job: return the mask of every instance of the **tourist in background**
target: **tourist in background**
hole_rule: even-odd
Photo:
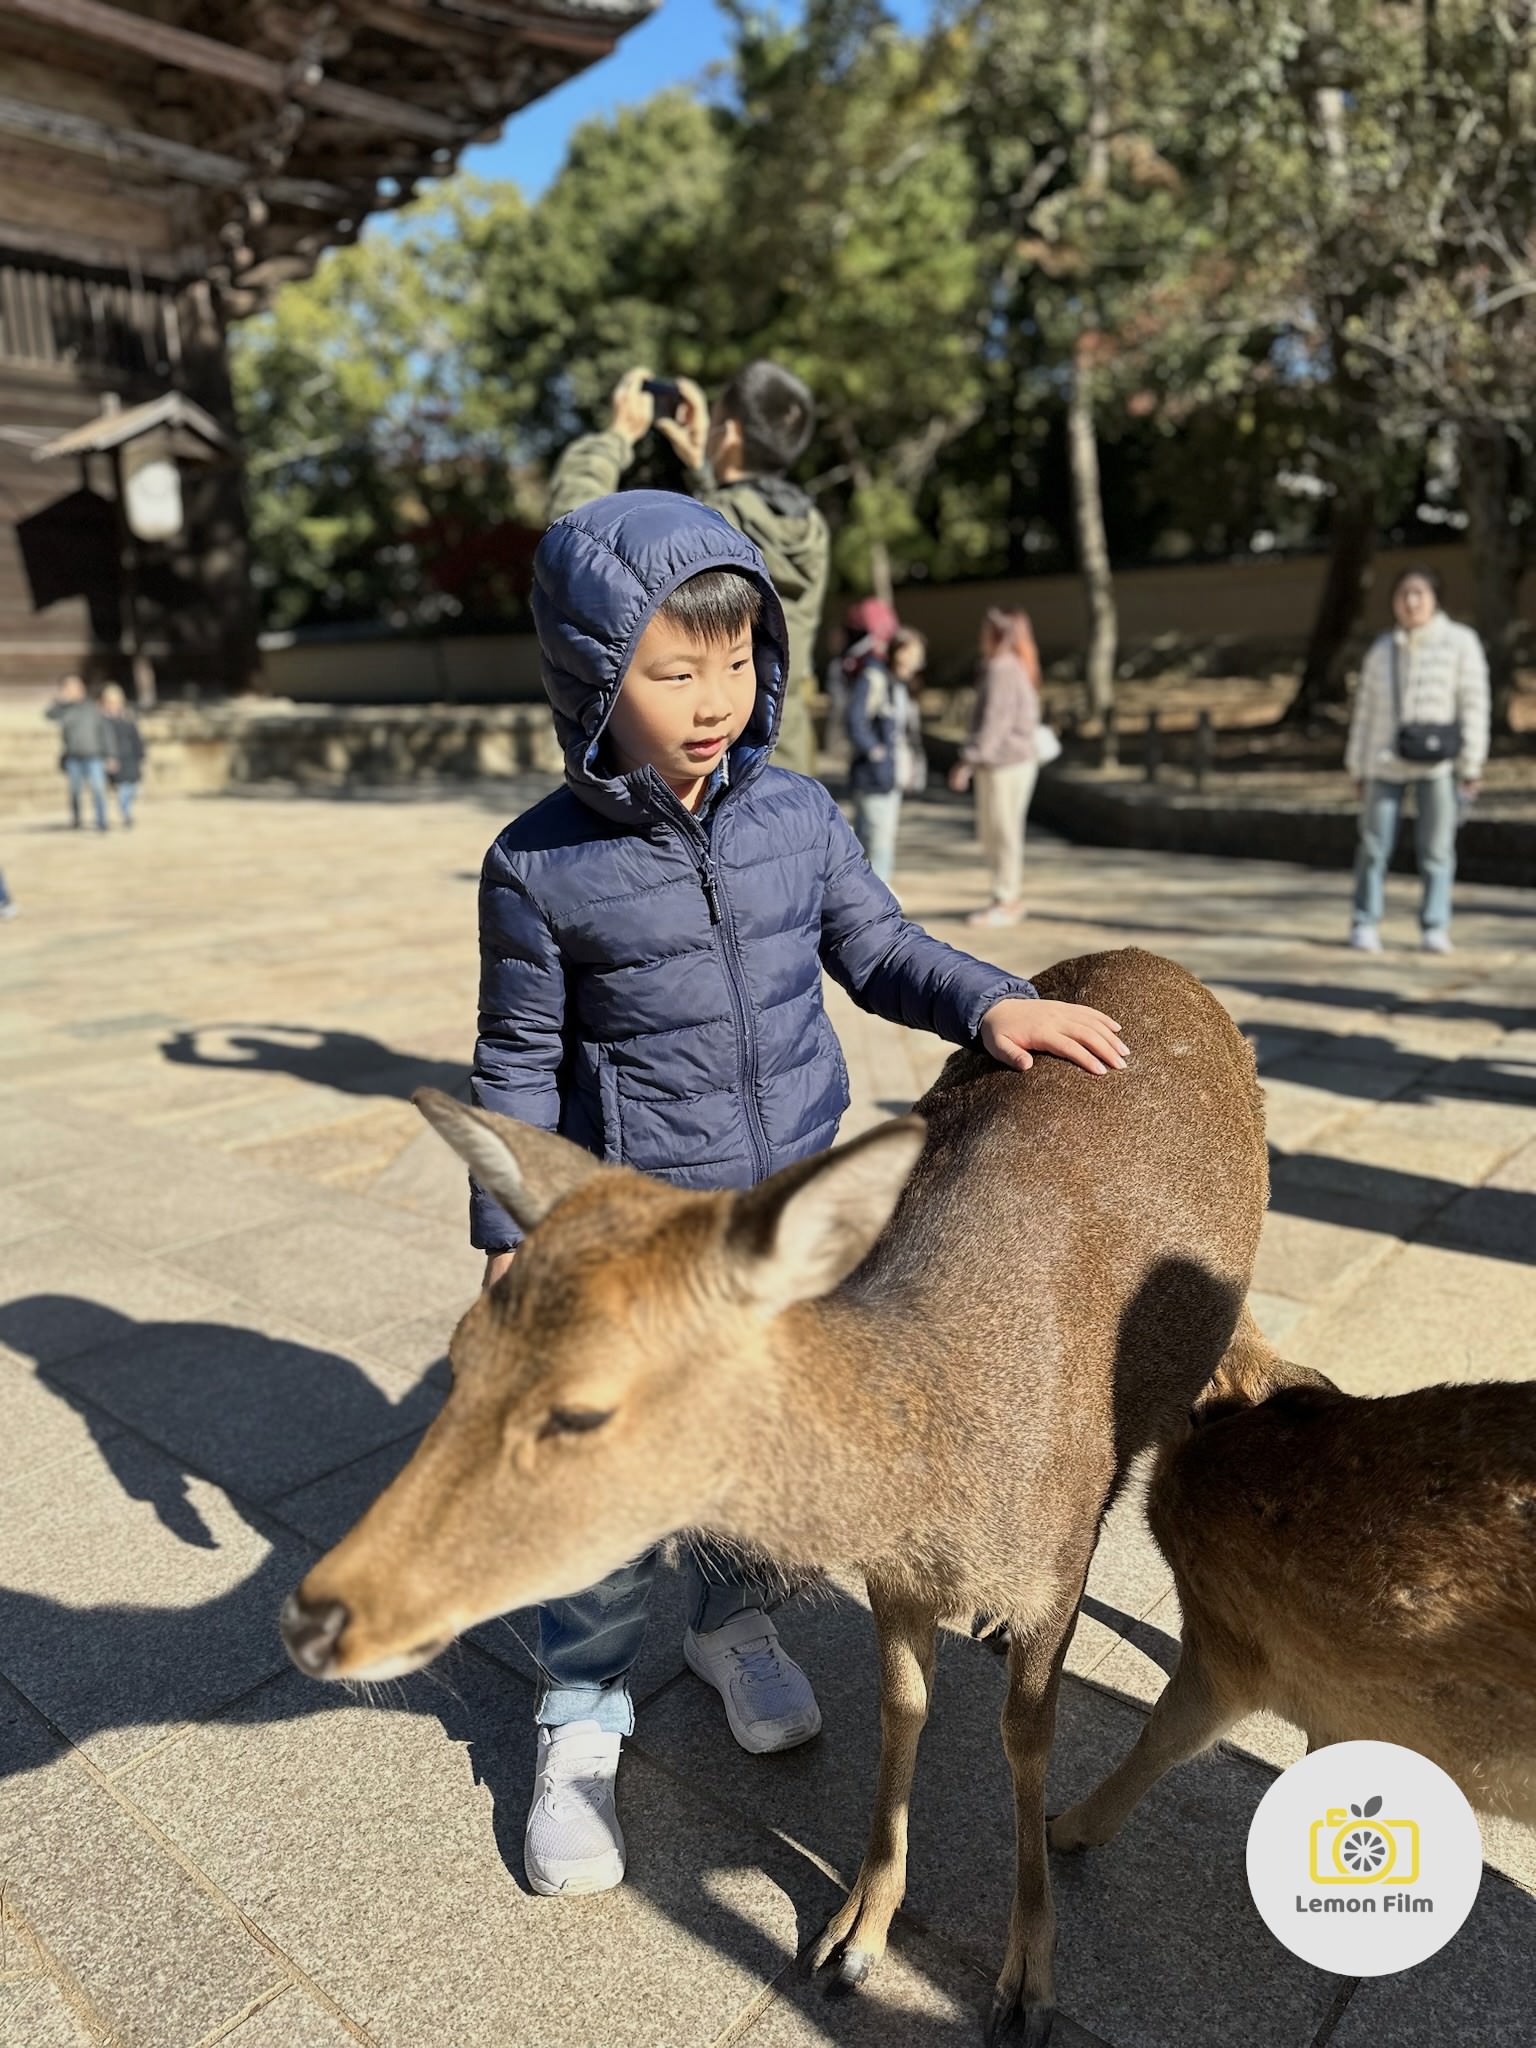
[[[132,828],[135,803],[142,778],[144,743],[135,718],[119,685],[112,683],[104,687],[101,697],[101,707],[107,731],[107,775],[115,791],[123,826]]]
[[[951,788],[962,793],[975,782],[978,829],[991,883],[991,904],[969,916],[967,924],[984,927],[1012,925],[1023,917],[1022,880],[1025,821],[1037,777],[1036,738],[1039,723],[1040,664],[1031,624],[1025,612],[992,608],[983,621],[980,645],[983,667],[966,741],[949,779]]]
[[[927,788],[928,766],[922,731],[921,689],[926,668],[927,644],[923,635],[910,627],[899,628],[890,645],[890,668],[897,685],[902,724],[897,737],[897,783],[903,797],[921,794]]]
[[[847,622],[858,634],[843,659],[848,683],[846,726],[850,749],[849,782],[854,804],[854,830],[876,876],[889,884],[893,871],[902,792],[899,781],[898,743],[904,733],[904,692],[889,664],[890,649],[900,627],[895,612],[882,600],[873,597],[850,609]]]
[[[98,831],[107,831],[106,774],[108,739],[106,723],[99,705],[91,698],[80,675],[66,675],[45,715],[60,725],[61,752],[60,765],[66,775],[72,828],[81,827],[81,794],[89,788]]]
[[[1414,789],[1416,862],[1421,880],[1421,943],[1428,952],[1449,953],[1456,838],[1461,807],[1476,798],[1489,747],[1490,711],[1488,671],[1483,647],[1475,631],[1450,619],[1440,607],[1440,582],[1434,571],[1410,568],[1399,576],[1391,591],[1395,627],[1379,636],[1367,654],[1354,700],[1345,763],[1362,806],[1350,946],[1359,951],[1380,952],[1385,878],[1394,848],[1407,789]]]

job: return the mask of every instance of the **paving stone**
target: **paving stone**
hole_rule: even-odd
[[[1413,1062],[1408,1072],[1398,1072],[1392,1064],[1322,1059],[1303,1054],[1266,1066],[1263,1078],[1266,1130],[1270,1142],[1286,1150],[1302,1149],[1324,1132],[1363,1116],[1376,1103],[1400,1093],[1417,1074],[1427,1071],[1423,1062]]]
[[[320,2005],[301,1987],[294,1986],[264,2004],[229,2035],[221,2037],[217,2048],[261,2048],[354,2048],[358,2038]]]
[[[1361,1982],[1329,2041],[1329,2048],[1440,2048],[1448,2041],[1475,2043],[1478,2048],[1529,2048],[1536,1997],[1536,1902],[1498,1877],[1486,1873],[1476,1903],[1460,1931],[1442,1951],[1409,1971]]]
[[[307,1219],[246,1229],[170,1255],[169,1266],[211,1284],[235,1285],[242,1297],[266,1309],[298,1318],[321,1333],[345,1338],[400,1321],[434,1303],[461,1312],[475,1294],[484,1260],[462,1240],[460,1271],[413,1243],[381,1246],[379,1234]]]
[[[34,1479],[75,1459],[93,1454],[94,1447],[121,1433],[112,1417],[93,1411],[88,1414],[39,1379],[30,1362],[0,1347],[0,1492],[17,1483]]]
[[[23,1195],[0,1190],[0,1245],[10,1245],[57,1228],[57,1219],[32,1199],[32,1187]]]
[[[7,1121],[4,1146],[0,1148],[0,1186],[15,1188],[78,1169],[87,1169],[100,1161],[106,1141],[62,1125],[52,1119],[33,1112],[13,1115]]]
[[[1479,1815],[1479,1824],[1483,1836],[1485,1860],[1489,1866],[1511,1880],[1528,1894],[1536,1895],[1536,1827],[1520,1823],[1506,1816]]]
[[[100,2036],[72,2006],[59,1986],[45,1975],[17,1978],[8,1976],[6,1954],[0,1949],[0,2041],[7,2048],[99,2048]]]
[[[0,1250],[0,1343],[42,1365],[50,1365],[101,1344],[121,1340],[133,1324],[163,1318],[191,1318],[228,1306],[229,1296],[216,1285],[104,1243],[74,1229],[57,1229]]]
[[[68,1759],[0,1786],[0,1867],[5,1873],[6,1906],[36,1938],[122,2048],[184,2048],[288,1974],[284,1967],[86,1772]],[[23,2036],[14,2048],[34,2048]]]
[[[1101,1529],[1087,1581],[1088,1600],[1118,1611],[1127,1623],[1151,1610],[1168,1593],[1173,1577],[1155,1542],[1145,1520],[1145,1485],[1149,1460],[1143,1460],[1132,1472],[1123,1491],[1108,1514]]]
[[[1427,1176],[1458,1185],[1471,1185],[1493,1170],[1525,1141],[1536,1136],[1536,1105],[1526,1107],[1468,1097],[1448,1097],[1416,1091],[1379,1108],[1341,1131],[1330,1132],[1314,1149],[1328,1156],[1421,1177]]]
[[[380,1446],[424,1427],[441,1403],[441,1389],[365,1358],[342,1355],[283,1323],[248,1320],[161,1322],[130,1326],[124,1334],[49,1368],[50,1383],[84,1398],[198,1471],[249,1500],[263,1501],[285,1493]]]
[[[552,2048],[683,2048],[710,2043],[785,1967],[836,1901],[835,1890],[812,1864],[764,1836],[749,1833],[633,1752],[621,1768],[620,1789],[630,1858],[626,1884],[604,1896],[549,1902],[521,1889],[521,1838],[532,1779],[534,1737],[525,1692],[471,1653],[455,1671],[452,1692],[421,1677],[404,1682],[388,1706],[367,1707],[294,1674],[280,1682],[265,1719],[242,1707],[143,1762],[122,1781],[127,1791],[302,1968],[366,2026],[381,2048],[500,2048],[511,2040]]]
[[[178,1464],[126,1434],[103,1443],[100,1458],[71,1461],[66,1489],[51,1471],[7,1488],[0,1526],[0,1670],[50,1720],[106,1771],[119,1767],[179,1725],[240,1695],[287,1663],[276,1629],[277,1608],[307,1567],[309,1549],[282,1535],[274,1542],[250,1524],[217,1488],[187,1476]]]
[[[1402,1236],[1420,1225],[1424,1212],[1416,1208],[1384,1213],[1345,1193],[1304,1186],[1298,1190],[1280,1168],[1276,1168],[1273,1204],[1266,1216],[1252,1282],[1259,1298],[1284,1297],[1296,1304],[1324,1300],[1345,1286],[1358,1283],[1374,1264],[1391,1255]],[[1293,1198],[1305,1200],[1309,1214],[1290,1214],[1282,1204]],[[1265,1325],[1266,1333],[1277,1343],[1282,1340]]]
[[[1525,1263],[1482,1258],[1428,1244],[1413,1244],[1401,1249],[1340,1304],[1309,1317],[1292,1338],[1297,1361],[1323,1370],[1348,1391],[1361,1394],[1393,1393],[1442,1381],[1536,1378],[1536,1320],[1531,1313],[1533,1274]]]
[[[1291,1333],[1308,1312],[1307,1304],[1279,1295],[1250,1290],[1248,1304],[1266,1338],[1284,1353]]]
[[[429,1376],[445,1388],[452,1381],[447,1359],[449,1341],[462,1311],[438,1309],[426,1315],[369,1332],[359,1343],[359,1349],[397,1372]],[[466,1311],[473,1297],[463,1303]]]
[[[29,1189],[29,1199],[55,1223],[67,1221],[83,1232],[103,1231],[117,1243],[141,1251],[154,1252],[282,1216],[292,1208],[291,1192],[252,1188],[247,1179],[220,1172],[217,1158],[194,1168],[181,1163],[173,1174],[147,1172],[148,1160],[115,1162],[77,1170]]]

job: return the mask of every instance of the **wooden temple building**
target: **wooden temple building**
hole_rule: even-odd
[[[257,665],[238,446],[225,357],[226,324],[259,309],[276,286],[307,274],[327,246],[355,239],[369,213],[406,203],[421,181],[445,175],[467,143],[491,138],[506,117],[607,53],[655,0],[0,0],[0,699],[34,695],[70,668],[135,686],[139,695],[222,694],[248,687]]]

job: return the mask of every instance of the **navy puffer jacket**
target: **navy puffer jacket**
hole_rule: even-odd
[[[824,965],[865,1009],[962,1044],[974,1040],[984,1011],[1005,996],[1034,996],[1032,985],[938,942],[908,920],[872,870],[837,806],[819,782],[769,765],[788,662],[782,612],[757,549],[720,515],[679,494],[632,491],[592,502],[553,525],[537,552],[533,606],[566,774],[565,786],[513,821],[487,852],[480,890],[481,985],[473,1096],[484,1107],[562,1133],[595,1153],[686,1187],[743,1188],[831,1144],[849,1100],[847,1068],[821,998]],[[662,600],[686,578],[711,568],[735,569],[762,586],[755,710],[701,815],[689,813],[654,768],[612,775],[599,743],[638,640]],[[520,1231],[495,1201],[474,1189],[471,1239],[488,1252],[517,1243]]]

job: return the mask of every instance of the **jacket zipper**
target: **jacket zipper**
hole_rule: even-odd
[[[771,1170],[771,1152],[757,1102],[757,1057],[743,990],[744,972],[733,920],[721,895],[710,839],[696,818],[667,790],[687,836],[693,840],[698,872],[712,927],[719,932],[734,1016],[743,1075],[746,1116],[757,1181],[766,1178]],[[660,777],[656,777],[657,785],[665,789]]]
[[[771,1154],[761,1121],[757,1098],[757,1057],[743,990],[744,971],[732,917],[722,902],[711,852],[706,839],[701,851],[700,878],[713,925],[719,928],[742,1059],[745,1105],[757,1181],[767,1177],[771,1169]]]

